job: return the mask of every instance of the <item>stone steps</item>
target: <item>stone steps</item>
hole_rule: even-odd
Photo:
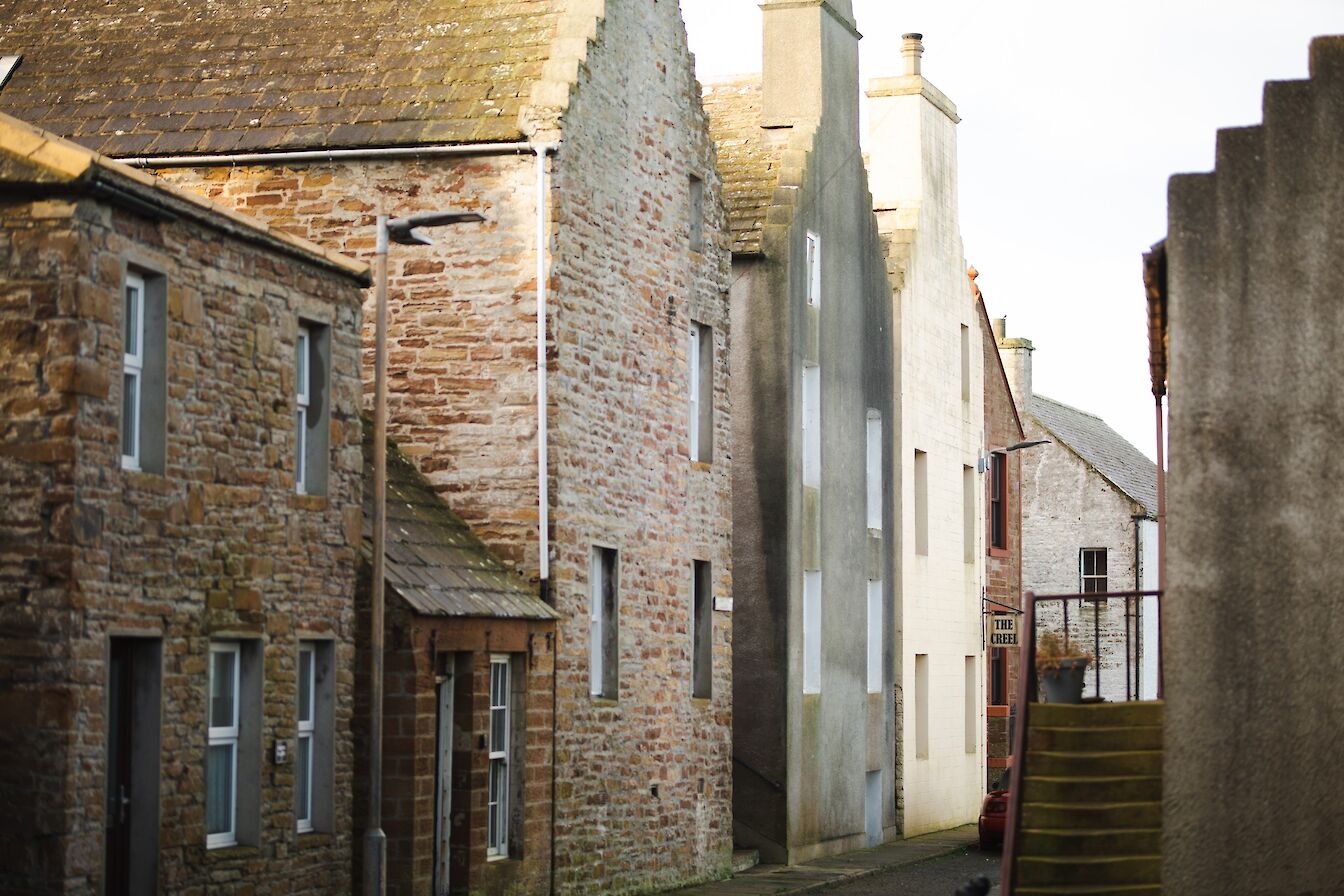
[[[1149,703],[1033,704],[1030,710],[1026,757],[1023,765],[1021,821],[1016,841],[1014,892],[1021,894],[1097,894],[1101,896],[1147,896],[1161,892],[1162,703]]]

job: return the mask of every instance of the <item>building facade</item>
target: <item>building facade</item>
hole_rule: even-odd
[[[53,127],[109,154],[131,156],[177,183],[327,246],[367,259],[375,247],[375,215],[447,210],[479,211],[487,221],[440,232],[433,248],[394,248],[391,257],[389,434],[497,556],[538,586],[556,612],[554,878],[555,892],[651,890],[726,875],[731,857],[731,518],[728,421],[729,275],[718,175],[678,8],[674,3],[435,2],[370,25],[363,4],[351,0],[281,13],[261,1],[187,17],[165,4],[153,32],[125,26],[147,14],[143,4],[118,1],[92,12],[64,11],[60,23],[11,2],[10,35],[27,55],[0,104],[29,110]],[[166,73],[149,109],[128,92],[141,77],[125,70],[204,39],[213,47],[205,79],[196,64]],[[105,113],[107,103],[130,103],[138,111],[114,122]],[[374,55],[348,53],[343,40],[365,31],[358,45]],[[371,367],[371,315],[366,315],[365,370]]]
[[[1000,333],[998,344],[1029,439],[1048,439],[1051,443],[1024,453],[1022,475],[1023,589],[1040,595],[1122,592],[1157,589],[1156,465],[1098,417],[1033,392],[1031,382],[1032,341]],[[1155,644],[1157,608],[1154,599],[1117,599],[1068,601],[1068,639],[1097,657],[1087,674],[1085,693],[1094,693],[1099,679],[1101,697],[1118,701],[1134,695],[1150,700],[1157,695],[1157,652],[1144,646]],[[1062,632],[1065,622],[1062,604],[1042,605],[1039,615],[1042,627]]]
[[[984,483],[985,531],[984,611],[986,618],[986,786],[994,790],[1010,764],[1013,727],[1013,710],[1017,694],[1020,659],[1019,647],[995,645],[993,621],[1017,616],[1017,633],[1021,636],[1022,555],[1023,549],[1021,519],[1022,450],[1008,450],[1025,442],[1025,432],[1015,404],[997,346],[996,334],[1003,329],[1002,319],[991,325],[983,297],[973,282],[977,272],[973,267],[970,272],[980,318],[980,342],[984,364],[985,455],[979,467]]]
[[[894,442],[893,476],[899,471],[901,592],[898,631],[902,640],[896,677],[902,698],[901,781],[906,836],[968,823],[977,817],[984,784],[984,655],[981,586],[984,570],[984,508],[978,463],[984,450],[984,366],[976,335],[979,311],[968,292],[958,218],[955,106],[921,74],[922,37],[909,33],[901,46],[905,74],[871,81],[867,90],[870,131],[868,169],[874,204],[894,286],[893,352],[899,364],[900,435]]]
[[[0,116],[0,502],[0,782],[9,804],[0,825],[0,890],[11,894],[188,892],[245,885],[255,892],[328,893],[348,887],[351,852],[353,600],[359,538],[359,320],[368,267],[254,222],[6,116]]]
[[[899,833],[896,705],[893,700],[897,637],[895,508],[892,444],[899,421],[892,358],[891,291],[858,143],[858,35],[849,1],[820,4],[765,2],[763,76],[709,87],[704,95],[724,179],[733,243],[732,327],[734,588],[734,827],[738,843],[758,848],[766,862],[794,862],[883,842]]]

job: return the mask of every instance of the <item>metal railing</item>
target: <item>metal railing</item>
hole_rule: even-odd
[[[1092,647],[1093,693],[1084,696],[1085,702],[1109,700],[1103,689],[1103,666],[1108,662],[1115,673],[1123,666],[1124,694],[1114,691],[1115,698],[1123,701],[1162,698],[1161,626],[1161,590],[1136,591],[1037,596],[1031,592],[1025,593],[1017,693],[1014,699],[1017,725],[1012,733],[1011,755],[1014,766],[1008,800],[1001,865],[1001,891],[1004,896],[1013,894],[1016,853],[1024,786],[1027,775],[1027,745],[1031,706],[1038,701],[1038,676],[1036,668],[1038,628],[1057,629],[1067,653],[1078,645]],[[1113,607],[1124,606],[1118,638],[1115,627],[1107,628],[1103,642],[1103,614],[1114,616]],[[1157,635],[1156,644],[1146,647],[1143,635],[1146,608],[1155,616],[1151,631]],[[1144,696],[1145,670],[1154,671],[1153,696]],[[1114,650],[1102,650],[1123,641],[1123,664]],[[1059,613],[1042,611],[1048,604],[1051,611],[1057,604]],[[1076,613],[1073,625],[1070,620],[1071,606]],[[1143,662],[1150,655],[1152,663]]]

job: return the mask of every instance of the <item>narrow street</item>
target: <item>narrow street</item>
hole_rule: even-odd
[[[1001,856],[998,850],[984,851],[972,846],[943,856],[903,866],[861,878],[834,888],[831,892],[853,896],[954,896],[958,888],[974,876],[985,875],[994,885],[990,891],[991,896],[998,896],[999,864]]]

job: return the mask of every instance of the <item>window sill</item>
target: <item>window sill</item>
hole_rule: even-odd
[[[1011,557],[1011,552],[1009,549],[990,546],[988,549],[988,556],[998,558],[1006,558]]]
[[[300,849],[319,848],[330,846],[333,842],[333,835],[328,831],[309,831],[297,832],[296,848]]]
[[[328,505],[328,498],[324,495],[312,495],[293,493],[290,496],[290,507],[297,509],[316,511],[321,511],[327,509]]]
[[[690,461],[691,470],[703,471],[707,472],[712,471],[712,462],[708,462],[697,460]]]
[[[619,700],[615,698],[598,695],[590,695],[592,705],[597,706],[606,706],[615,707],[619,705]]]
[[[259,852],[257,845],[234,844],[226,846],[206,846],[206,857],[208,861],[217,862],[224,862],[242,859],[251,859],[256,857]]]

